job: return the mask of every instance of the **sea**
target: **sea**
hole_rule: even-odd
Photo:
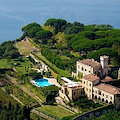
[[[73,22],[75,21],[83,23],[84,25],[93,24],[111,24],[114,28],[119,29],[120,29],[120,0],[33,0],[0,0],[0,43],[1,43],[8,40],[14,40],[20,37],[22,34],[21,28],[26,25],[33,22],[36,22],[42,25],[46,22],[47,19],[51,18],[64,19],[68,22],[74,23]]]

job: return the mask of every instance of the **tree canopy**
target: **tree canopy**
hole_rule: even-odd
[[[59,19],[52,18],[48,19],[44,25],[49,26],[49,25],[53,26],[56,30],[56,33],[61,32],[62,32],[62,27],[68,22],[66,20],[60,19]]]
[[[51,34],[53,33],[48,30],[40,30],[42,31],[38,31],[36,34],[36,37],[39,39],[47,39],[51,38],[53,34]]]
[[[14,46],[14,41],[7,41],[3,42],[0,46],[0,58],[9,58],[10,59],[19,57],[20,53],[18,51]]]

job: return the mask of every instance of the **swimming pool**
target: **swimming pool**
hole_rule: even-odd
[[[53,85],[49,83],[47,79],[37,79],[39,80],[35,80],[36,85],[42,87],[51,85]]]

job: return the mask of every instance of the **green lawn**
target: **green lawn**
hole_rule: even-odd
[[[46,64],[54,71],[54,70],[58,72],[60,75],[66,77],[70,77],[72,75],[70,73],[64,70],[60,69],[53,64],[49,61],[42,55],[38,54],[36,54],[43,62],[44,60]]]
[[[33,51],[33,47],[31,46],[29,42],[25,41],[21,41],[16,43],[16,47],[18,48],[20,53],[24,55],[29,55],[29,53]]]
[[[25,66],[31,68],[32,65],[33,67],[33,65],[30,61],[25,58],[23,58],[24,62],[20,62],[16,60],[14,60],[10,61],[10,63],[14,68],[15,66],[15,70],[16,68],[18,72],[26,74],[24,73],[26,73],[25,68]],[[18,63],[18,65],[14,66],[13,63]]]
[[[7,59],[1,59],[0,62],[0,68],[10,68],[10,64],[9,66]]]
[[[44,118],[43,118],[40,116],[34,113],[30,113],[30,116],[31,120],[48,120]]]
[[[17,70],[18,71],[22,73],[26,73],[25,68],[25,66],[29,67],[30,69],[32,65],[33,67],[33,65],[30,61],[25,58],[23,58],[24,62],[20,62],[16,59],[13,59],[9,61],[6,59],[1,59],[0,62],[0,68],[10,68],[10,66],[12,66],[16,68]],[[19,65],[14,66],[13,63],[18,63]]]
[[[56,105],[44,105],[42,106],[37,108],[37,109],[45,112],[52,115],[56,116],[60,118],[64,118],[62,117],[73,115],[73,113],[68,111],[69,110],[66,110]]]
[[[70,60],[70,58],[66,56],[60,56],[60,59],[63,60]]]
[[[70,54],[76,57],[80,57],[80,53],[76,52],[75,53],[73,52]]]

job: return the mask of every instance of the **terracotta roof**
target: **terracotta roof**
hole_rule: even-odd
[[[95,59],[86,59],[85,60],[81,60],[77,61],[79,62],[92,67],[98,66],[102,65],[98,62],[93,60]]]
[[[92,82],[100,78],[91,74],[89,74],[83,77],[83,79],[84,79]]]
[[[110,85],[101,83],[102,84],[99,84],[95,86],[94,87],[109,93],[114,94],[120,94],[120,89]]]
[[[101,81],[101,82],[105,82],[116,81],[111,78],[112,77],[107,76],[102,80]]]

